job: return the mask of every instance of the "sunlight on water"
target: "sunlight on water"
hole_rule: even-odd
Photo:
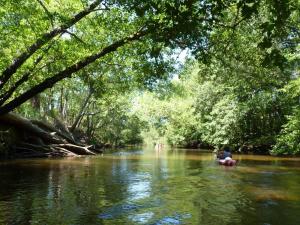
[[[266,156],[244,155],[234,155],[238,162],[237,167],[228,167],[220,166],[215,162],[213,153],[179,149],[175,150],[165,148],[160,151],[156,151],[152,148],[113,151],[106,154],[93,157],[4,161],[0,162],[0,224],[103,224],[107,225],[126,224],[216,224],[220,225],[224,224],[300,224],[299,214],[300,208],[300,158],[282,158]]]

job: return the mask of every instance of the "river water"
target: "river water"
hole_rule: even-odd
[[[300,158],[278,158],[266,156],[240,155],[234,156],[238,161],[238,165],[234,167],[219,166],[214,160],[212,153],[186,150],[165,150],[158,152],[153,149],[142,149],[114,151],[101,156],[76,158],[0,161],[0,224],[77,225],[103,224],[107,225],[128,224],[184,224],[221,225],[225,224],[260,225],[276,224],[293,225],[300,224]]]

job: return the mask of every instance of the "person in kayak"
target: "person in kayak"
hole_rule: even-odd
[[[228,146],[224,146],[221,152],[217,155],[218,161],[220,165],[231,166],[236,165],[236,160],[233,160],[232,157],[231,151],[229,147]]]
[[[226,160],[224,159],[231,160],[232,158],[232,156],[230,148],[228,146],[224,146],[221,151],[217,154],[217,158],[220,160]]]
[[[229,159],[228,158],[232,159],[232,156],[230,148],[227,146],[226,145],[223,149],[223,154],[222,154],[220,159],[227,159],[225,158]]]

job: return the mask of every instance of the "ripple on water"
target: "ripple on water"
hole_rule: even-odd
[[[138,213],[138,210],[143,209],[154,206],[156,204],[142,205],[131,203],[124,203],[126,204],[117,205],[113,206],[102,213],[98,215],[98,218],[105,220],[109,220],[116,219],[119,217],[128,215],[129,219],[136,223],[145,224],[150,222],[151,225],[161,225],[168,224],[173,225],[182,224],[185,219],[191,218],[191,214],[187,213],[182,214],[178,213],[169,216],[165,216],[162,218],[154,218],[155,216],[154,212],[150,211],[148,212]]]
[[[192,217],[190,213],[175,213],[171,215],[161,217],[161,218],[157,217],[158,215],[154,212],[154,208],[162,206],[162,202],[158,199],[150,201],[144,203],[139,203],[141,204],[126,202],[128,203],[119,204],[115,205],[104,210],[104,212],[99,214],[98,218],[105,220],[114,220],[125,216],[135,223],[144,224],[151,224],[156,225],[171,224],[169,225],[183,224],[184,220],[188,219]]]
[[[153,199],[155,200],[146,201],[142,203],[127,202],[114,205],[110,207],[106,207],[102,213],[98,215],[98,218],[105,219],[112,219],[117,218],[121,216],[126,215],[133,213],[137,213],[139,211],[137,210],[145,209],[149,210],[152,208],[159,207],[163,204],[162,203],[160,199]]]
[[[105,212],[100,214],[99,213],[98,218],[105,219],[113,219],[123,215],[123,214],[127,214],[133,211],[135,211],[140,208],[141,208],[141,205],[130,203],[123,203],[125,204],[117,205],[113,206],[104,211]]]
[[[155,214],[152,212],[144,212],[146,213],[141,213],[133,215],[130,215],[128,218],[133,221],[133,222],[138,223],[144,224],[148,222],[153,218]]]
[[[191,214],[188,213],[184,214],[175,213],[174,215],[170,216],[163,217],[163,218],[151,224],[152,225],[162,225],[166,224],[175,225],[182,224],[184,219],[186,219],[191,218]]]
[[[257,160],[256,156],[247,157],[236,167],[230,168],[218,166],[210,155],[199,153],[172,153],[162,152],[160,156],[135,152],[122,152],[114,154],[108,154],[103,157],[54,160],[30,160],[11,165],[2,165],[0,169],[0,224],[105,224],[109,225],[126,224],[164,225],[169,224],[215,224],[219,225],[232,224],[286,224],[291,225],[300,224],[299,216],[300,194],[299,190],[300,178],[299,160],[292,164],[279,162],[275,164],[265,160]]]

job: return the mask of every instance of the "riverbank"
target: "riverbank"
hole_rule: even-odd
[[[105,145],[101,144],[89,144],[86,137],[80,131],[74,130],[72,133],[62,122],[57,119],[55,125],[45,122],[37,120],[30,120],[13,113],[9,113],[3,116],[0,116],[0,157],[5,158],[12,158],[57,157],[88,155],[94,155],[98,153],[102,153]]]

